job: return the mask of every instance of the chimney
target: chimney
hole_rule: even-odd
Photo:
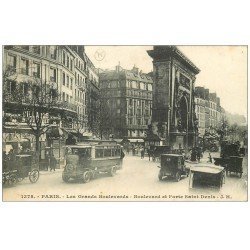
[[[122,67],[120,65],[120,61],[116,67],[116,72],[118,73],[122,71]]]
[[[134,64],[133,70],[132,68],[132,72],[138,75],[139,73],[139,68],[137,68]]]

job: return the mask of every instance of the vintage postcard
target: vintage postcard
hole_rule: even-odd
[[[7,45],[3,47],[2,82],[2,193],[3,201],[177,201],[247,201],[248,170],[247,89],[247,46],[179,46],[175,45],[135,46],[37,45]]]

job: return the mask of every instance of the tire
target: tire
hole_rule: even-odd
[[[39,171],[37,170],[32,170],[29,175],[29,179],[31,183],[36,183],[38,181],[39,177]]]
[[[70,178],[67,174],[66,176],[63,172],[62,176],[62,180],[67,183],[68,183]]]
[[[158,176],[158,178],[161,182],[163,179],[163,171],[160,170]]]
[[[116,173],[116,166],[113,166],[110,171],[110,175],[113,177]]]
[[[83,173],[83,181],[84,183],[88,183],[90,181],[91,177],[91,172],[87,171]]]
[[[181,178],[180,172],[178,172],[180,171],[176,172],[175,177],[176,182],[179,182]]]
[[[15,185],[17,182],[17,177],[14,173],[12,176],[11,174],[9,181],[9,185]]]

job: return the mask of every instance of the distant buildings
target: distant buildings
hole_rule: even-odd
[[[99,77],[100,81],[101,103],[102,103],[101,120],[102,136],[106,137],[113,133],[115,138],[137,138],[137,139],[145,137],[145,133],[148,128],[148,126],[151,122],[152,108],[152,87],[153,81],[150,75],[142,73],[139,69],[134,66],[132,70],[127,70],[118,65],[115,70],[108,70],[100,72]]]
[[[225,117],[225,113],[224,109],[220,106],[220,99],[221,98],[217,97],[216,93],[211,93],[208,91],[210,90],[203,87],[196,87],[195,90],[195,107],[196,117],[198,121],[198,124],[199,136],[202,137],[204,136],[205,132],[215,132],[222,124],[223,118]]]

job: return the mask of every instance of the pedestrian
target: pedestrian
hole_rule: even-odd
[[[141,159],[144,159],[144,155],[145,153],[144,148],[143,146],[140,150],[141,154]]]
[[[45,171],[46,170],[47,172],[50,166],[50,152],[47,150],[45,154],[46,164],[45,168],[46,167]]]
[[[151,151],[148,147],[147,151],[149,159],[150,162],[151,155]]]
[[[54,170],[54,172],[57,164],[57,161],[53,153],[52,152],[50,159],[50,171]]]
[[[197,159],[199,163],[201,158],[201,153],[200,148],[197,148],[196,155],[197,153]]]
[[[209,158],[208,162],[211,163],[212,163],[212,157],[210,153],[209,154],[208,160]]]
[[[133,145],[132,149],[132,153],[134,157],[135,155],[135,147]]]

